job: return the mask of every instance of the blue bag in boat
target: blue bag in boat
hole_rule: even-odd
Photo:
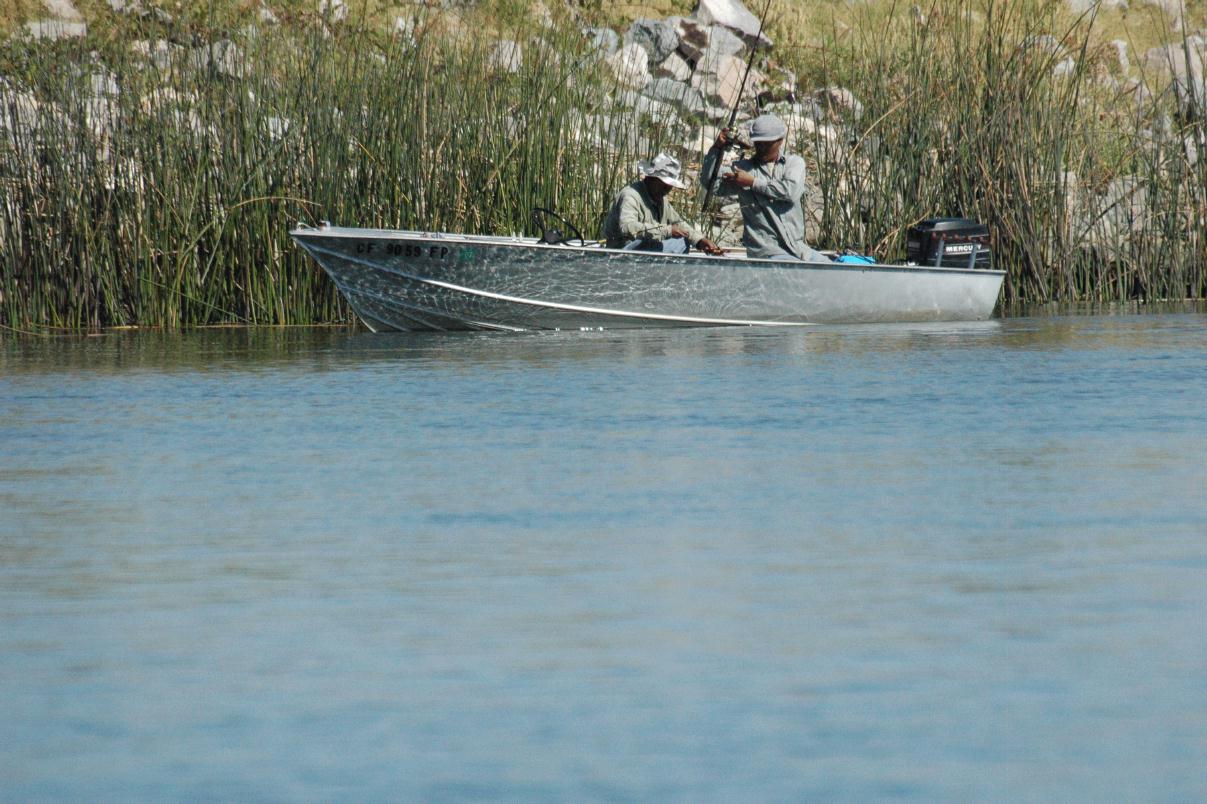
[[[872,257],[868,256],[852,254],[844,254],[836,257],[835,261],[840,263],[861,264],[876,264],[876,260]]]

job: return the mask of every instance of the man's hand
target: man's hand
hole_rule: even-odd
[[[724,254],[724,250],[707,238],[702,238],[696,243],[696,247],[707,254],[716,256]]]
[[[714,149],[724,150],[728,147],[732,140],[728,127],[721,129],[713,146]]]
[[[687,239],[690,237],[690,233],[685,229],[677,225],[672,225],[671,230],[671,237],[675,237]]]
[[[738,169],[733,169],[732,171],[723,175],[722,180],[728,183],[736,184],[741,187],[748,188],[752,187],[755,182],[755,176],[750,172]]]

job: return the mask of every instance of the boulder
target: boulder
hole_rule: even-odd
[[[1108,67],[1114,72],[1125,74],[1130,70],[1129,47],[1126,40],[1116,39],[1107,43],[1106,50],[1109,59],[1108,63]]]
[[[631,109],[635,107],[641,95],[631,89],[622,89],[611,94],[611,98],[619,107]]]
[[[721,64],[729,57],[736,56],[745,49],[744,42],[725,28],[717,26],[710,29],[708,44],[697,61],[697,70],[708,72],[717,72]]]
[[[1184,0],[1138,0],[1137,5],[1158,10],[1164,15],[1172,31],[1182,31]]]
[[[813,98],[822,109],[826,110],[832,119],[847,118],[856,119],[862,115],[863,108],[861,103],[850,90],[839,87],[828,87],[813,92]]]
[[[285,138],[293,127],[293,123],[291,119],[277,116],[269,116],[265,121],[268,136],[273,141],[279,141]]]
[[[90,77],[90,81],[91,91],[94,96],[104,96],[115,97],[120,94],[120,89],[114,74],[103,69],[98,72],[94,72]]]
[[[229,40],[220,40],[209,45],[196,48],[192,51],[191,60],[194,67],[199,70],[213,69],[218,74],[237,79],[244,77],[246,70],[246,60],[240,48],[233,42]]]
[[[675,108],[670,105],[643,95],[639,98],[634,110],[637,115],[646,117],[655,122],[664,124],[676,122],[679,118]]]
[[[26,33],[35,39],[55,39],[82,38],[87,35],[87,26],[85,22],[69,21],[58,19],[46,19],[48,20],[33,21],[26,23],[25,28]]]
[[[693,16],[697,19],[706,24],[723,26],[739,34],[746,43],[752,46],[756,45],[771,46],[771,41],[760,29],[760,20],[738,0],[700,0]]]
[[[415,42],[415,31],[417,23],[417,18],[413,16],[397,16],[394,21],[393,32],[396,37],[411,42]]]
[[[107,4],[115,13],[133,15],[141,18],[152,17],[163,23],[171,23],[173,19],[172,15],[160,8],[153,6],[149,8],[140,0],[107,0]]]
[[[1134,177],[1125,177],[1114,180],[1101,194],[1080,193],[1073,204],[1074,210],[1070,214],[1070,226],[1072,235],[1088,245],[1112,247],[1126,240],[1130,235],[1143,229],[1146,221],[1147,195],[1145,184]]]
[[[53,18],[65,21],[71,21],[78,22],[84,19],[78,10],[70,0],[44,0],[44,4],[48,12]]]
[[[174,56],[185,49],[181,46],[162,40],[149,41],[145,40],[136,40],[130,46],[130,51],[148,60],[153,66],[162,71],[166,70],[171,66]]]
[[[760,93],[764,78],[758,70],[751,68],[747,76],[747,62],[730,55],[721,61],[716,72],[697,72],[692,79],[692,83],[700,89],[709,103],[715,104],[727,109],[731,108],[743,97],[749,99],[756,97]]]
[[[638,44],[634,43],[623,47],[606,59],[618,83],[622,86],[640,90],[651,81],[652,77],[648,68],[648,57],[645,49]]]
[[[695,115],[704,111],[706,103],[699,90],[687,84],[681,83],[670,78],[656,78],[646,85],[642,92],[645,96],[670,105],[683,114]]]
[[[518,73],[523,66],[523,51],[520,43],[510,40],[499,40],[494,43],[488,58],[488,65],[491,70],[497,72]]]
[[[532,13],[541,27],[547,30],[553,29],[556,25],[556,21],[550,9],[542,2],[537,2],[532,8]]]
[[[647,51],[649,64],[659,64],[675,51],[679,43],[679,39],[676,27],[671,21],[644,18],[635,20],[624,36],[624,44],[638,44]]]
[[[1098,10],[1108,10],[1127,11],[1129,6],[1129,0],[1065,0],[1065,6],[1072,15],[1082,15]]]
[[[677,52],[689,65],[694,66],[701,58],[709,44],[709,27],[689,18],[678,17],[673,19],[676,23],[676,29],[679,39]]]
[[[319,0],[317,7],[318,12],[325,20],[335,23],[341,23],[348,17],[349,10],[344,0]]]
[[[0,132],[3,132],[6,139],[20,139],[32,136],[36,130],[41,112],[41,106],[32,93],[18,91],[14,92],[10,86],[0,85],[7,103],[0,104]]]
[[[655,77],[668,77],[678,81],[687,81],[691,78],[693,71],[686,61],[676,52],[669,55],[662,63],[658,65],[654,71]]]
[[[620,37],[613,29],[602,28],[583,28],[583,33],[593,48],[600,51],[609,56],[617,52],[620,46]]]
[[[1065,47],[1054,36],[1047,34],[1027,36],[1018,46],[1019,50],[1042,54],[1059,60],[1067,55]]]
[[[1204,65],[1207,47],[1199,47],[1199,37],[1190,37],[1183,43],[1177,43],[1151,48],[1146,53],[1142,61],[1146,70],[1169,73],[1173,78],[1183,80],[1194,77],[1201,77],[1204,73]],[[1186,56],[1189,51],[1189,60]]]

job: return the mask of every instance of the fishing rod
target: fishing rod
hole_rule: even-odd
[[[729,131],[733,128],[742,99],[749,74],[761,39],[766,17],[770,8],[771,0],[767,0],[760,19],[760,25],[748,58],[740,88],[725,129]],[[705,215],[713,193],[713,189],[722,160],[719,154],[712,167],[711,173],[706,184],[706,193],[701,211]]]

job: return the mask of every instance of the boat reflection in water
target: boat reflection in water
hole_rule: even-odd
[[[936,266],[828,262],[809,263],[698,254],[680,255],[610,249],[589,242],[549,244],[535,238],[482,236],[322,226],[300,226],[290,234],[327,272],[358,315],[372,330],[499,330],[629,328],[680,326],[802,326],[814,324],[985,320],[992,315],[1005,273],[991,268]]]

